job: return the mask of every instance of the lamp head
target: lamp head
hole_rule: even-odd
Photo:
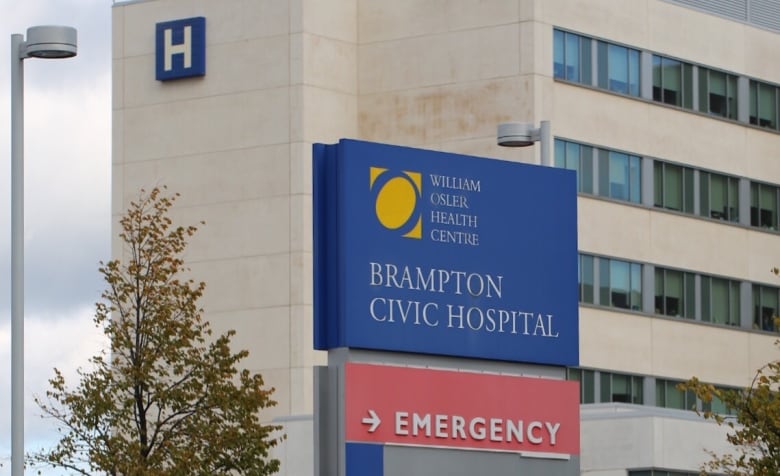
[[[44,58],[53,59],[74,57],[77,53],[77,32],[75,28],[66,26],[35,26],[27,29],[27,36],[22,50],[20,53],[22,58],[29,57]]]
[[[525,147],[533,145],[535,141],[539,140],[539,133],[538,129],[534,128],[532,124],[515,122],[503,123],[498,125],[497,136],[497,144],[501,146],[510,147]]]

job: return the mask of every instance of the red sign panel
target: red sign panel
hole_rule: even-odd
[[[547,379],[393,366],[346,363],[346,441],[433,446],[519,452],[537,452],[567,455],[579,454],[579,392],[577,382]]]

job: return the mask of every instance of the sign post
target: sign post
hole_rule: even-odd
[[[546,474],[579,475],[579,384],[563,380],[565,367],[579,365],[576,174],[568,170],[344,139],[336,145],[314,145],[314,347],[329,352],[329,367],[317,369],[316,438],[319,473],[343,476],[433,476]],[[502,368],[525,376],[461,371],[465,360],[483,370]],[[435,359],[450,370],[420,368],[421,356]],[[557,379],[540,377],[540,366],[552,366]],[[353,350],[370,355],[371,364],[352,360]]]

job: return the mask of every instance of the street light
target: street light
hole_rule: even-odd
[[[550,153],[551,145],[551,136],[550,121],[540,121],[540,128],[534,128],[533,124],[516,122],[502,123],[498,125],[497,134],[497,141],[498,145],[508,147],[527,147],[538,141],[541,143],[540,160],[541,165],[552,166]]]
[[[21,34],[11,34],[11,231],[11,262],[11,402],[11,476],[22,476],[24,471],[24,270],[24,175],[23,164],[24,160],[23,69],[23,60],[30,57],[43,58],[66,58],[75,56],[77,52],[77,33],[74,28],[65,26],[35,26],[27,29],[27,42]]]

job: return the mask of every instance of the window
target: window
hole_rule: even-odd
[[[740,326],[740,284],[736,281],[720,278],[705,276],[701,277],[702,320],[715,323],[736,326]]]
[[[753,285],[753,303],[754,309],[753,324],[753,328],[768,331],[776,331],[777,327],[775,319],[778,315],[780,297],[779,289],[774,287],[759,285]]]
[[[659,102],[691,109],[693,106],[693,82],[692,65],[668,58],[656,55],[653,55],[653,100]]]
[[[570,169],[577,172],[578,191],[582,193],[597,194],[605,197],[637,203],[641,202],[641,157],[620,152],[598,148],[561,139],[555,139],[555,167]],[[597,165],[598,171],[598,177],[594,172]]]
[[[777,87],[756,81],[751,80],[749,84],[749,101],[750,105],[749,112],[749,120],[750,124],[773,129],[778,129],[777,106]]]
[[[572,368],[567,368],[567,380],[578,381],[580,384],[580,403],[584,404],[593,403],[595,402],[595,372],[591,370]]]
[[[765,228],[773,230],[777,230],[778,210],[778,187],[753,182],[751,185],[751,225],[757,227]]]
[[[657,207],[680,211],[686,213],[694,213],[694,169],[659,161],[654,161],[654,205]]]
[[[639,96],[639,60],[640,52],[637,50],[605,42],[599,40],[597,57],[598,65],[598,87],[620,93],[635,96]]]
[[[628,476],[697,476],[701,473],[697,472],[683,471],[677,471],[657,469],[644,469],[640,470],[628,470]]]
[[[620,374],[614,373],[600,372],[600,402],[617,402],[639,404],[643,404],[643,377]]]
[[[555,29],[554,32],[554,77],[560,79],[586,84],[591,84],[591,39],[572,33]]]
[[[699,87],[699,111],[736,120],[737,118],[737,76],[720,71],[699,67],[698,69]]]
[[[579,270],[579,301],[586,303],[594,303],[594,260],[593,256],[585,255],[580,255],[578,260]]]
[[[670,408],[686,410],[694,409],[696,405],[696,397],[694,392],[690,390],[681,390],[677,388],[677,384],[683,383],[679,381],[660,379],[656,379],[656,406],[666,408]]]
[[[739,182],[737,178],[719,174],[707,172],[700,172],[700,213],[702,216],[734,222],[738,222],[739,218],[738,214],[739,206],[738,200],[739,196],[738,190]]]
[[[711,412],[723,415],[736,415],[736,410],[726,406],[726,405],[722,400],[717,397],[713,395],[711,402],[706,402],[702,401],[702,410]],[[739,389],[728,388],[719,386],[715,386],[716,389],[723,391],[733,391]]]
[[[655,310],[656,314],[693,319],[695,318],[695,275],[691,273],[660,268],[655,268]]]
[[[642,300],[641,264],[606,258],[599,258],[600,305],[626,309],[641,310]]]
[[[577,174],[577,180],[578,192],[593,194],[593,147],[579,144],[573,142],[555,139],[555,166],[561,168],[575,170]]]
[[[599,162],[598,166],[599,172],[599,195],[626,201],[637,203],[641,202],[641,174],[640,157],[615,151],[599,150]]]

